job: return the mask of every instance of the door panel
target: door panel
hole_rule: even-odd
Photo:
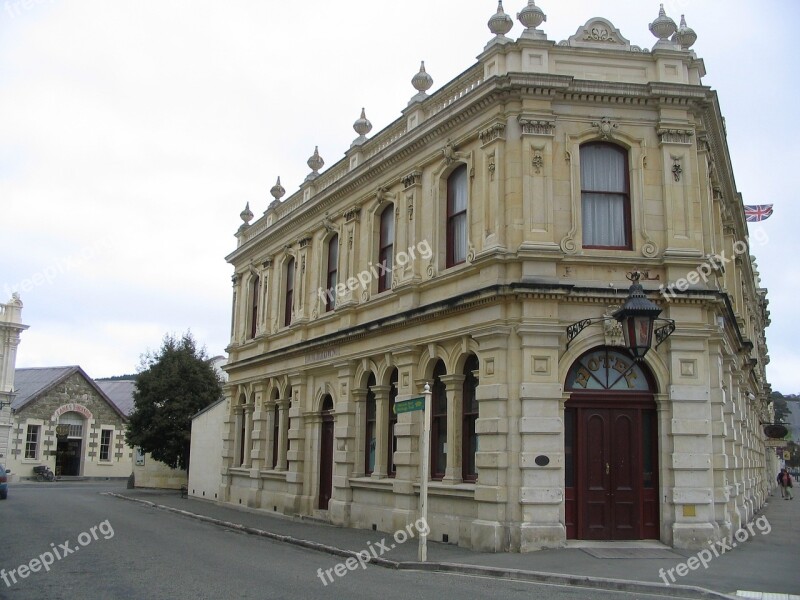
[[[324,415],[321,427],[320,452],[320,471],[319,494],[319,503],[318,508],[322,510],[327,510],[332,493],[333,455],[334,420],[332,415]]]
[[[584,415],[586,446],[594,451],[584,453],[585,463],[584,476],[585,526],[585,536],[589,539],[607,539],[610,533],[609,479],[606,470],[608,443],[608,436],[607,411],[594,411],[586,410]]]
[[[641,467],[639,461],[638,445],[635,441],[636,430],[635,421],[638,411],[632,410],[611,410],[611,470],[611,499],[613,519],[611,539],[619,540],[630,539],[638,539],[640,499],[640,477]]]

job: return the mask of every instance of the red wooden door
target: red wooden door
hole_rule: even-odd
[[[639,411],[634,409],[583,408],[578,412],[581,416],[578,437],[582,440],[580,453],[577,486],[581,514],[579,538],[593,540],[619,540],[640,539],[641,457],[639,450],[640,444],[637,438]]]
[[[330,413],[323,413],[321,429],[320,460],[319,503],[319,509],[327,511],[332,492],[333,460],[334,424],[334,416]]]

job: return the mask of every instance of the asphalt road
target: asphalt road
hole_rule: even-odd
[[[122,491],[122,485],[81,482],[66,485],[58,482],[12,486],[7,500],[0,503],[0,599],[18,600],[211,599],[350,599],[413,600],[457,598],[579,600],[635,599],[642,595],[445,574],[393,570],[371,565],[338,576],[331,570],[332,581],[324,585],[318,573],[334,568],[343,559],[227,529],[101,494],[106,490]],[[667,596],[646,596],[654,600]]]

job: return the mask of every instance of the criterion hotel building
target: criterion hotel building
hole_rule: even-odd
[[[274,200],[257,220],[246,207],[236,249],[226,258],[233,267],[233,306],[220,498],[230,503],[289,514],[311,515],[344,525],[394,532],[417,518],[422,412],[393,413],[394,401],[419,396],[426,381],[433,387],[429,518],[432,539],[486,551],[526,551],[562,545],[569,539],[614,540],[653,539],[687,549],[727,537],[763,506],[775,471],[759,423],[770,420],[764,331],[768,321],[767,301],[750,253],[733,251],[747,236],[742,199],[736,188],[717,94],[702,83],[706,66],[691,48],[697,36],[681,19],[680,27],[662,11],[633,35],[657,41],[652,49],[633,45],[608,19],[591,18],[566,41],[550,40],[540,28],[545,15],[533,2],[518,1],[521,36],[508,38],[514,22],[501,8],[487,7],[491,38],[475,62],[457,78],[430,92],[435,65],[424,65],[412,80],[416,92],[397,120],[373,136],[364,111],[353,126],[358,135],[343,158],[323,171],[322,148],[309,159],[310,175],[289,197],[279,182],[271,190]],[[674,333],[637,363],[631,359],[614,320],[591,325],[567,345],[567,326],[613,313],[627,298],[630,271],[642,270],[645,292],[677,326]]]

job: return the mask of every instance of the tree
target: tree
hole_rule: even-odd
[[[169,334],[164,337],[161,348],[156,352],[149,351],[142,355],[134,393],[134,409],[129,419],[126,437],[129,445],[141,447],[143,451],[151,454],[153,458],[173,468],[188,470],[189,463],[192,416],[222,397],[221,381],[205,353],[204,347],[199,349],[190,332],[186,332],[180,339]]]

